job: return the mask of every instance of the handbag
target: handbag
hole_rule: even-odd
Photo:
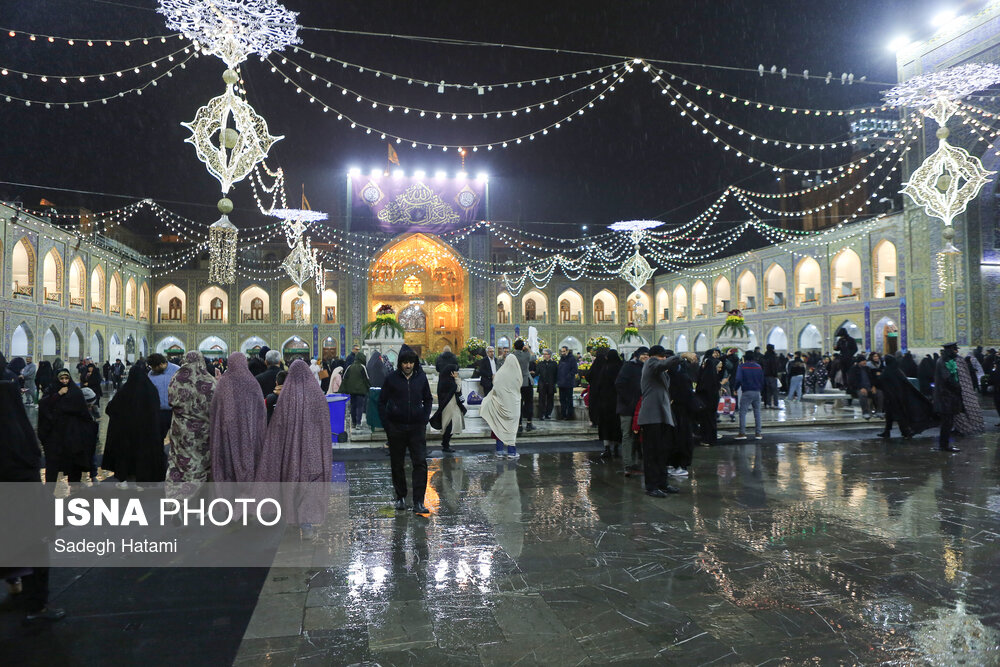
[[[474,405],[478,405],[482,404],[483,399],[479,396],[477,392],[473,390],[469,394],[467,398],[467,404],[471,406]]]
[[[727,393],[721,395],[718,403],[717,412],[718,414],[731,415],[735,413],[736,409],[736,399]]]
[[[330,374],[324,367],[319,373],[318,375],[321,380],[326,379],[330,377]]]

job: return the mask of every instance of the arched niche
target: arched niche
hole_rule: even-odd
[[[799,335],[799,350],[804,352],[809,351],[815,351],[822,352],[823,340],[820,330],[814,325],[810,323],[803,327]]]
[[[207,337],[200,342],[198,346],[198,350],[202,355],[208,359],[222,358],[228,355],[228,346],[224,340],[217,336],[212,335]]]
[[[724,313],[733,309],[731,284],[726,276],[719,276],[714,284],[714,310],[716,314]]]
[[[179,287],[173,284],[169,284],[158,291],[156,297],[156,304],[158,315],[157,322],[183,322],[185,318],[186,296],[185,292]]]
[[[66,361],[76,360],[83,356],[82,352],[83,346],[83,338],[82,334],[78,329],[74,329],[70,334],[68,340],[66,356]]]
[[[240,295],[240,314],[242,322],[267,322],[269,319],[269,294],[260,285],[251,285],[242,291]]]
[[[91,310],[104,312],[106,305],[106,275],[103,266],[99,264],[92,271],[90,279],[90,288]]]
[[[280,300],[281,314],[281,321],[284,323],[294,323],[298,319],[297,315],[301,314],[301,318],[307,323],[310,321],[311,305],[310,295],[307,291],[299,289],[295,284],[285,289],[281,294]],[[302,290],[302,294],[297,294]]]
[[[705,333],[699,332],[696,336],[694,340],[694,352],[698,353],[702,353],[708,350],[708,338]]]
[[[125,290],[125,312],[127,317],[136,318],[138,309],[136,283],[134,278],[130,277],[126,283]]]
[[[687,334],[681,333],[676,337],[673,348],[673,351],[678,354],[688,351],[688,343]]]
[[[158,353],[171,357],[183,355],[186,349],[184,341],[175,336],[168,336],[157,342],[155,348]]]
[[[650,322],[649,310],[652,304],[648,295],[644,290],[636,290],[627,297],[626,304],[626,312],[627,318],[625,324],[631,323],[638,327],[648,325]]]
[[[862,275],[861,260],[857,253],[846,247],[836,254],[831,262],[831,292],[836,300],[857,300],[861,298],[861,285]]]
[[[768,267],[764,274],[764,290],[765,306],[768,308],[785,308],[788,302],[788,292],[787,277],[783,268],[775,262]]]
[[[143,282],[140,288],[139,297],[139,318],[142,320],[149,320],[149,315],[150,300],[149,297],[149,289],[147,283]],[[146,357],[145,352],[141,356]]]
[[[70,264],[68,288],[69,294],[69,303],[70,307],[83,309],[86,305],[87,283],[86,267],[81,257],[76,256]]]
[[[496,309],[497,315],[497,324],[509,324],[511,320],[512,306],[513,303],[511,295],[507,292],[500,292],[497,297]]]
[[[21,322],[14,330],[11,337],[10,358],[19,357],[23,357],[33,353],[34,343],[33,334],[26,322]]]
[[[106,359],[104,352],[104,341],[102,333],[99,331],[95,331],[92,335],[89,344],[89,356],[97,362],[99,362]]]
[[[560,323],[565,323],[582,324],[584,320],[583,316],[584,312],[584,302],[580,293],[573,289],[566,289],[558,296],[559,320]]]
[[[16,298],[34,299],[35,274],[36,270],[35,265],[36,257],[34,248],[27,237],[22,237],[14,246],[11,259],[12,275],[12,295]]]
[[[525,322],[531,324],[543,323],[547,321],[547,299],[545,295],[538,290],[531,290],[523,295],[521,300],[522,308],[522,316]]]
[[[594,316],[593,320],[594,324],[613,324],[617,323],[617,313],[618,309],[617,298],[609,290],[605,289],[597,293],[593,298],[592,303]]]
[[[229,305],[227,292],[217,285],[211,285],[201,292],[198,299],[199,321],[224,324],[228,322],[228,309]]]
[[[820,303],[822,290],[821,275],[821,269],[819,264],[813,257],[803,257],[796,266],[794,274],[794,279],[796,290],[796,305],[816,305]]]
[[[655,309],[657,322],[663,323],[669,321],[669,296],[666,289],[661,287],[656,294],[656,305]]]
[[[122,310],[123,288],[122,282],[120,274],[117,271],[112,273],[109,288],[109,312],[112,314],[121,314]]]
[[[789,351],[787,334],[781,326],[774,326],[768,334],[766,341],[767,344],[774,345],[776,352],[785,352]]]
[[[573,336],[566,336],[560,341],[558,346],[555,351],[557,351],[563,347],[567,347],[570,353],[574,354],[583,352],[583,345],[580,340]]]
[[[758,308],[758,286],[755,274],[750,270],[745,270],[739,275],[737,286],[738,291],[737,298],[737,309],[755,312]]]
[[[259,354],[260,350],[267,345],[266,340],[258,336],[250,336],[240,344],[240,351],[249,356]]]
[[[894,244],[887,240],[882,240],[876,244],[872,252],[872,266],[873,294],[874,298],[884,298],[897,296],[898,290],[898,279],[897,252]]]
[[[323,322],[327,324],[337,323],[338,307],[338,296],[335,290],[326,287],[322,293]]]
[[[695,317],[705,317],[708,313],[708,304],[709,300],[707,287],[702,280],[697,280],[692,287],[692,306]]]
[[[42,356],[48,358],[53,358],[61,354],[61,335],[54,326],[50,326],[46,330],[43,336],[42,347]]]
[[[59,305],[62,301],[63,269],[63,261],[59,252],[55,248],[51,248],[46,254],[43,260],[42,282],[43,288],[43,296],[45,303],[52,305]]]
[[[680,321],[688,318],[688,296],[686,288],[682,285],[678,284],[674,289],[673,294],[673,317],[674,321]]]

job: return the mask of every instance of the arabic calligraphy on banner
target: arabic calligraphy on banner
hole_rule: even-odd
[[[447,179],[419,180],[414,178],[354,176],[351,180],[353,194],[352,217],[357,225],[376,228],[382,231],[395,234],[413,231],[426,231],[438,233],[467,224],[477,219],[484,196],[485,183],[462,179]]]

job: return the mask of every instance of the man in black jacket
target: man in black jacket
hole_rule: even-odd
[[[778,409],[778,358],[773,344],[767,344],[765,352],[761,361],[764,377],[764,384],[763,407]]]
[[[393,483],[395,494],[395,509],[400,512],[406,509],[405,499],[407,492],[404,457],[409,452],[412,467],[413,509],[415,513],[426,514],[427,510],[423,503],[427,482],[426,443],[426,427],[432,411],[433,400],[426,375],[416,368],[418,358],[413,350],[404,345],[399,352],[397,370],[386,377],[379,396],[378,411],[388,439]]]
[[[557,378],[558,364],[552,358],[552,351],[547,348],[543,351],[543,358],[536,363],[536,376],[538,380],[539,416],[540,420],[550,420],[554,405],[554,397]]]
[[[483,358],[478,362],[477,371],[483,391],[483,397],[489,394],[493,387],[493,378],[496,373],[498,363],[494,355],[495,351],[494,346],[488,346],[483,353]]]
[[[625,476],[632,476],[640,473],[636,434],[632,430],[633,419],[638,402],[642,394],[641,389],[641,379],[643,366],[649,357],[649,348],[642,346],[633,352],[631,359],[622,366],[615,380],[614,384],[616,395],[616,413],[619,417],[622,434],[622,458]]]
[[[262,393],[265,398],[274,392],[277,374],[281,369],[282,358],[281,353],[277,350],[269,350],[265,356],[266,370],[260,374],[256,375],[256,379],[261,387]]]

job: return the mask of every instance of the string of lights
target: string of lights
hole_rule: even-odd
[[[65,84],[78,82],[83,83],[94,80],[103,82],[112,77],[121,78],[128,73],[141,74],[145,68],[156,69],[164,62],[174,62],[176,56],[183,53],[190,53],[192,47],[186,46],[158,58],[139,64],[101,73],[87,74],[46,74],[24,71],[9,67],[0,67],[0,76],[20,75],[22,79],[38,79],[41,83],[58,82]]]
[[[145,90],[151,86],[156,87],[159,81],[165,78],[172,78],[175,70],[180,69],[186,69],[187,62],[194,58],[199,57],[199,52],[186,47],[185,52],[191,51],[183,59],[159,75],[138,86],[105,96],[83,100],[61,101],[49,101],[22,97],[8,94],[3,96],[4,100],[9,103],[16,102],[22,103],[26,106],[39,105],[49,110],[55,106],[61,106],[66,109],[76,106],[88,107],[92,104],[107,104],[109,101],[119,99],[131,94],[142,95]]]
[[[693,82],[682,76],[662,70],[658,70],[659,75],[669,75],[671,81],[675,81],[681,86],[691,86],[696,91],[703,92],[709,97],[715,96],[721,100],[736,104],[741,104],[745,107],[772,112],[832,117],[833,116],[849,116],[859,114],[873,114],[886,111],[892,108],[887,105],[845,109],[826,109],[774,104],[744,97],[712,88],[704,84]],[[826,77],[832,77],[832,72],[828,72]]]
[[[121,45],[128,47],[135,45],[141,45],[145,46],[155,42],[166,43],[168,39],[178,38],[184,40],[184,36],[178,33],[141,37],[135,37],[123,39],[119,38],[114,39],[67,37],[29,32],[0,26],[0,33],[4,33],[10,38],[26,38],[32,42],[40,41],[44,43],[64,43],[69,46],[84,45],[91,47],[98,45],[110,46]]]
[[[404,81],[408,85],[417,85],[426,88],[433,87],[440,92],[445,89],[472,91],[482,94],[498,89],[520,88],[574,79],[582,75],[588,76],[596,73],[601,74],[608,65],[583,69],[535,78],[487,83],[461,83],[445,81],[431,81],[411,76],[370,67],[316,52],[300,46],[293,47],[293,53],[306,53],[313,59],[321,59],[328,63],[336,63],[341,65],[342,69],[350,69],[359,73],[368,73],[377,78],[384,77],[393,81]],[[615,58],[617,62],[623,58]]]
[[[829,142],[810,143],[805,141],[801,143],[757,134],[738,125],[725,120],[713,113],[708,111],[680,93],[677,89],[665,83],[660,90],[674,93],[670,106],[677,106],[682,117],[689,114],[693,120],[695,113],[703,114],[703,121],[714,121],[715,126],[722,127],[738,136],[746,136],[751,141],[760,141],[762,145],[771,145],[780,148],[800,150],[804,148],[810,150],[820,150],[840,148],[846,148],[859,143],[867,143],[880,138],[884,139],[888,136],[895,136],[898,132],[891,134],[875,131],[868,135]]]
[[[831,173],[857,167],[866,163],[877,150],[843,164],[836,166],[810,170],[806,169],[790,168],[745,154],[744,151],[728,143],[712,130],[700,119],[681,108],[679,112],[681,117],[690,117],[692,125],[700,127],[702,134],[711,136],[713,143],[722,143],[724,151],[733,150],[738,157],[746,157],[750,164],[758,163],[763,166],[770,167],[772,171],[790,173],[796,175],[800,174],[808,176],[812,173],[819,174],[823,172]],[[823,150],[824,144],[795,144],[779,140],[767,139],[776,145],[786,143],[788,147],[793,146],[798,150],[806,148]],[[677,93],[670,106],[677,106],[678,101],[688,102],[686,97]],[[656,84],[661,86],[661,90],[667,93],[674,89],[661,81]],[[750,133],[748,138],[753,141],[766,139]],[[902,137],[899,131],[892,135],[892,140],[897,140]],[[704,112],[696,105],[692,105],[692,110]],[[716,124],[721,125],[723,121],[714,117]],[[706,113],[706,117],[712,116]],[[745,129],[740,131],[746,133]]]
[[[544,136],[551,130],[558,130],[566,123],[572,122],[575,117],[583,115],[586,109],[594,107],[596,103],[605,99],[608,93],[614,92],[616,88],[632,70],[631,66],[625,67],[610,83],[594,96],[570,113],[557,120],[531,132],[490,142],[455,144],[423,141],[401,136],[364,124],[316,97],[292,80],[289,73],[281,69],[270,57],[266,61],[271,65],[284,83],[296,87],[296,93],[306,93],[310,103],[319,102],[324,112],[336,112],[338,121],[347,121],[352,129],[363,129],[367,134],[378,133],[382,140],[389,139],[399,143],[410,143],[412,148],[423,147],[429,149],[440,148],[444,151],[451,149],[471,148],[474,153],[481,148],[491,151],[496,147],[505,148],[512,144],[521,144],[524,140],[533,141],[537,135]]]
[[[578,87],[542,101],[519,105],[513,108],[494,109],[486,111],[479,111],[434,109],[410,105],[393,104],[367,96],[333,81],[283,56],[280,63],[295,66],[295,74],[305,74],[312,82],[319,81],[326,84],[326,88],[335,88],[345,97],[354,99],[356,103],[368,105],[373,109],[382,109],[389,112],[399,109],[404,114],[415,113],[421,118],[430,115],[437,119],[449,117],[453,120],[463,117],[469,120],[477,119],[500,118],[507,116],[515,117],[520,113],[531,113],[533,109],[544,110],[547,105],[558,106],[563,101],[584,90],[596,90],[598,85],[606,85],[608,77],[602,74]],[[616,74],[619,67],[628,67],[628,62],[614,64],[609,66],[612,74]],[[277,68],[272,66],[272,73],[277,73]]]

